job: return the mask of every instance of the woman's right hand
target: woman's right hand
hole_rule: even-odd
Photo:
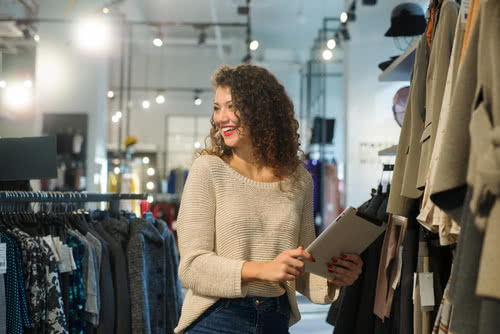
[[[315,261],[311,254],[304,250],[303,246],[299,246],[298,248],[284,251],[273,260],[268,262],[247,262],[243,265],[242,276],[242,281],[261,280],[273,282],[293,281],[304,272],[304,264],[303,260]]]

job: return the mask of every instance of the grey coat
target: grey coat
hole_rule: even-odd
[[[166,271],[165,248],[165,244],[161,234],[155,226],[149,222],[143,219],[135,219],[130,222],[130,238],[127,247],[131,307],[132,315],[132,333],[137,334],[147,333],[146,334],[166,333],[166,314],[165,310],[167,303],[165,292],[166,288],[166,282],[165,275]]]

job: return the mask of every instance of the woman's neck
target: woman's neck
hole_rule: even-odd
[[[242,175],[256,181],[263,182],[274,182],[281,180],[275,176],[272,168],[259,165],[252,152],[245,150],[234,150],[231,160],[229,162],[230,166],[237,171]]]

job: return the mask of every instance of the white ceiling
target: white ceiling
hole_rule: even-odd
[[[265,50],[286,49],[303,55],[307,55],[325,16],[338,17],[343,8],[343,0],[252,0],[250,13],[252,30],[252,38],[259,40],[261,46],[259,53],[267,52]],[[246,23],[247,17],[237,14],[237,7],[246,5],[246,0],[139,0],[146,20],[157,21],[221,22],[233,22]],[[190,27],[170,27],[161,32],[168,38],[197,39],[198,31]],[[236,39],[244,42],[246,38],[246,27],[220,27],[220,36],[223,41]],[[216,28],[207,29],[208,39],[216,38]]]

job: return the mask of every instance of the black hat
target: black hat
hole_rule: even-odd
[[[397,6],[392,10],[391,17],[391,26],[384,36],[390,37],[411,36],[417,36],[424,33],[427,25],[424,12],[421,6],[415,3],[404,3]]]

